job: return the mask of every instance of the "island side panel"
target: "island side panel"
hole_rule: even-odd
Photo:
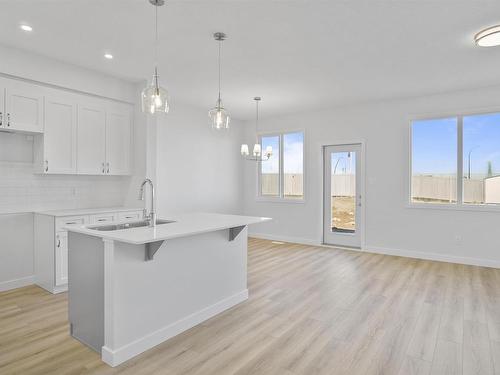
[[[229,229],[168,240],[167,239],[156,253],[153,260],[145,261],[145,246],[114,242],[113,270],[114,276],[114,294],[113,299],[114,321],[114,341],[111,347],[107,337],[102,358],[111,365],[116,365],[176,335],[248,298],[247,283],[247,229],[245,228],[233,241],[229,241]]]
[[[68,273],[69,277],[68,290],[68,299],[69,321],[71,325],[71,332],[72,336],[100,353],[104,342],[104,245],[102,238],[90,236],[69,231],[68,244]]]

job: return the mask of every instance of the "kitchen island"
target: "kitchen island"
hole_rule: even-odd
[[[132,223],[97,226],[68,226],[69,270],[69,318],[71,335],[100,353],[103,361],[111,366],[115,366],[247,299],[247,225],[265,222],[270,218],[214,214],[188,214],[164,219],[154,228]]]

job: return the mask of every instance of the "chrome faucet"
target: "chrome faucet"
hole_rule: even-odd
[[[142,183],[140,187],[139,200],[144,200],[144,186],[149,183],[151,190],[150,188],[151,193],[150,210],[149,215],[147,215],[147,210],[145,207],[143,213],[144,219],[149,221],[149,227],[156,227],[156,222],[155,203],[155,199],[154,186],[152,181],[148,178],[142,182]]]

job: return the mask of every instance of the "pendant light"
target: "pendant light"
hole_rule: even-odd
[[[210,110],[208,114],[212,128],[218,130],[225,129],[229,128],[230,117],[226,110],[224,109],[221,98],[221,47],[222,43],[226,38],[226,34],[220,32],[214,33],[214,38],[218,43],[218,72],[219,76],[218,83],[218,98],[215,107]]]
[[[163,6],[164,4],[164,0],[148,0],[155,8],[155,48],[154,52],[155,62],[154,72],[151,84],[144,89],[141,94],[142,104],[142,111],[152,114],[159,112],[167,113],[169,112],[168,93],[159,83],[158,66],[158,7]]]
[[[259,107],[259,102],[261,101],[261,97],[253,97],[256,104],[256,120],[255,124],[256,134],[256,143],[254,144],[252,156],[249,156],[249,149],[248,144],[241,144],[241,155],[248,160],[260,162],[269,160],[273,153],[272,146],[267,146],[263,154],[262,151],[262,147],[260,143],[259,144],[258,133]]]

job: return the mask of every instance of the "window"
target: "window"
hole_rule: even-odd
[[[456,203],[457,191],[457,118],[445,118],[447,119],[426,120],[413,122],[412,127],[412,163],[411,196],[412,202],[443,203]]]
[[[469,206],[490,204],[495,205],[500,204],[500,113],[459,116],[447,118],[412,121],[411,126],[411,202],[416,203],[448,204],[465,205]]]
[[[500,204],[500,113],[496,113],[463,117],[463,202],[466,204]]]
[[[261,169],[261,195],[271,197],[279,197],[280,195],[280,136],[263,136],[261,139],[262,150],[266,150],[268,146],[272,146],[273,153],[269,160],[260,163]]]
[[[273,148],[273,154],[269,160],[261,162],[259,168],[259,194],[261,197],[282,198],[293,200],[302,200],[304,197],[304,181],[303,164],[304,132],[295,132],[291,133],[286,133],[261,136],[260,139],[263,151],[269,146]]]

